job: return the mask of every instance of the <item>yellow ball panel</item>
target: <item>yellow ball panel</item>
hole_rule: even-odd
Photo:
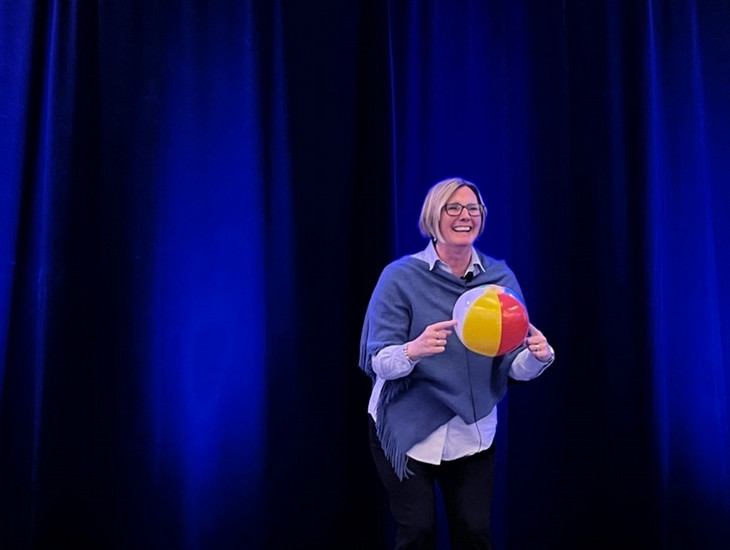
[[[469,309],[464,320],[462,330],[462,337],[464,345],[472,351],[489,356],[495,356],[500,346],[502,330],[502,318],[501,305],[498,294],[489,290],[476,299]]]

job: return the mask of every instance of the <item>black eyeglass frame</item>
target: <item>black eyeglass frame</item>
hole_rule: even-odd
[[[448,203],[443,206],[443,211],[448,215],[452,217],[457,217],[466,209],[468,214],[472,217],[481,216],[484,214],[484,205],[476,203],[470,203],[466,205],[459,203]],[[454,213],[449,212],[449,208],[453,209],[458,206],[459,208],[458,212],[454,211]]]

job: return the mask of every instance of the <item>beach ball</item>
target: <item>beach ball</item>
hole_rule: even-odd
[[[453,318],[459,322],[454,329],[464,346],[473,352],[492,357],[499,356],[514,350],[523,343],[528,333],[529,320],[525,306],[515,293],[506,287],[494,284],[489,284],[468,290],[459,297],[453,309]]]

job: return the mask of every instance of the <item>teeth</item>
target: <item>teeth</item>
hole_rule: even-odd
[[[462,232],[466,232],[471,231],[471,229],[470,227],[466,227],[460,226],[458,227],[453,227],[454,231]]]

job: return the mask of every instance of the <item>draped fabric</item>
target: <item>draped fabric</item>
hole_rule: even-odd
[[[394,258],[424,247],[416,222],[427,187],[444,177],[461,176],[479,185],[489,210],[480,249],[507,262],[518,276],[533,321],[556,347],[557,361],[540,379],[512,387],[501,405],[493,525],[498,549],[620,547],[719,550],[730,537],[730,426],[729,381],[730,307],[730,188],[730,2],[656,1],[319,0],[130,2],[49,0],[0,2],[0,548],[29,549],[88,546],[101,549],[388,548],[393,530],[368,451],[366,414],[369,382],[357,366],[359,334],[368,298],[382,267]],[[448,548],[441,518],[441,548]]]

